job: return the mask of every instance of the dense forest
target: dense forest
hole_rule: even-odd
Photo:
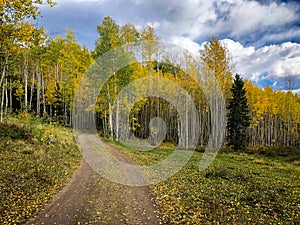
[[[16,1],[9,0],[0,3],[0,86],[1,122],[10,114],[29,113],[49,121],[56,121],[67,126],[72,126],[72,111],[74,95],[81,79],[98,57],[115,48],[134,42],[151,41],[157,45],[161,42],[151,25],[139,30],[132,24],[119,25],[110,17],[105,17],[97,28],[100,37],[95,42],[95,48],[91,51],[77,42],[75,34],[71,29],[67,29],[64,37],[59,35],[53,38],[48,37],[47,31],[29,22],[28,18],[35,19],[39,14],[38,4],[46,4],[42,1],[31,2],[21,4]],[[124,87],[138,79],[148,77],[168,79],[182,88],[191,96],[199,117],[198,126],[199,137],[197,145],[206,146],[210,134],[212,114],[209,109],[209,102],[193,74],[200,68],[201,72],[200,76],[210,76],[218,81],[219,87],[225,99],[225,107],[227,108],[232,97],[233,78],[235,73],[230,54],[226,46],[221,43],[215,36],[211,39],[199,53],[195,61],[187,51],[183,64],[185,68],[179,63],[174,64],[171,59],[166,59],[162,63],[151,59],[152,55],[158,54],[158,48],[142,49],[143,63],[134,63],[112,74],[109,80],[102,86],[95,106],[97,127],[100,134],[118,140],[120,136],[121,125],[119,118],[125,104],[118,101],[117,97]],[[248,146],[300,146],[300,100],[298,96],[290,91],[275,91],[270,87],[260,88],[249,80],[244,80],[249,111],[250,124],[246,131],[246,141]],[[153,118],[160,117],[165,121],[165,140],[177,143],[183,146],[190,146],[189,141],[195,134],[185,134],[186,140],[180,140],[184,126],[189,127],[195,124],[195,118],[186,115],[185,124],[181,124],[178,119],[179,115],[174,105],[162,98],[154,96],[143,98],[136,102],[130,112],[129,129],[137,137],[144,139],[160,131],[148,129]],[[128,105],[133,102],[132,97],[128,95],[121,100],[128,101]],[[188,101],[184,99],[177,99],[184,106],[188,107]],[[126,56],[130,57],[130,49],[125,49]],[[51,0],[47,4],[56,5]]]

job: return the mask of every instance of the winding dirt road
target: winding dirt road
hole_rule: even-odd
[[[83,159],[80,168],[75,172],[71,181],[67,186],[54,197],[50,204],[45,207],[36,217],[27,222],[27,225],[38,225],[43,224],[50,225],[54,224],[58,225],[93,224],[110,224],[114,225],[121,224],[161,224],[158,214],[158,208],[155,204],[151,191],[149,187],[134,187],[117,184],[99,176]],[[132,164],[132,160],[114,148],[105,144],[108,149],[120,160],[127,163]],[[127,176],[134,176],[131,173]]]

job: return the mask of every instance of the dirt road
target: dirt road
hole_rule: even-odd
[[[160,224],[158,213],[158,208],[155,204],[151,191],[149,187],[135,187],[118,184],[99,176],[83,159],[80,167],[75,173],[70,183],[60,192],[55,196],[49,205],[34,218],[26,223],[29,225],[36,225],[43,224],[50,225],[54,224],[58,225],[93,224],[110,224],[114,225],[121,224],[152,224],[150,225]],[[114,148],[107,145],[107,148],[122,161],[132,164],[132,160]],[[129,173],[128,176],[135,176]]]

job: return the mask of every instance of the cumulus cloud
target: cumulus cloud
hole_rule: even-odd
[[[232,38],[242,38],[245,42],[253,42],[258,45],[264,44],[262,41],[268,42],[273,41],[283,41],[292,38],[299,38],[300,28],[296,26],[289,30],[285,29],[299,20],[299,3],[293,2],[267,1],[231,0],[214,0],[210,1],[196,0],[186,0],[188,1],[174,0],[170,1],[166,0],[138,1],[134,0],[135,4],[130,6],[132,13],[118,15],[124,20],[126,19],[141,26],[149,22],[159,21],[160,25],[157,31],[162,38],[167,39],[171,37],[178,36],[188,37],[194,40],[202,41],[213,36],[218,36],[223,37],[228,36]],[[111,6],[112,14],[120,14],[120,9]],[[119,5],[124,1],[120,0]]]
[[[283,42],[292,39],[299,39],[300,35],[300,29],[299,24],[293,25],[299,21],[300,9],[300,4],[295,1],[260,1],[238,0],[212,0],[208,1],[198,0],[188,0],[184,1],[180,0],[153,0],[149,1],[143,0],[120,0],[116,1],[112,0],[58,0],[58,6],[51,9],[52,13],[57,7],[61,9],[61,15],[66,16],[70,12],[77,16],[84,14],[89,17],[89,21],[94,25],[93,21],[100,21],[102,16],[111,15],[118,23],[122,24],[130,22],[141,28],[148,24],[152,24],[159,36],[166,40],[170,40],[175,37],[183,37],[190,38],[199,42],[203,42],[212,36],[216,36],[222,39],[226,37],[240,40],[241,43],[246,44],[252,43],[256,46],[262,46],[266,43],[271,43]],[[53,20],[57,21],[53,15]],[[91,27],[88,23],[87,26]]]
[[[294,21],[299,18],[293,4],[282,3],[272,2],[269,4],[263,4],[262,1],[252,1],[238,0],[233,3],[229,4],[228,8],[229,14],[227,20],[220,20],[219,26],[227,25],[229,29],[232,29],[232,35],[239,35],[251,31],[264,28],[269,28],[270,26],[274,26],[278,27]]]
[[[232,55],[234,58],[238,58],[242,59],[248,57],[254,53],[255,51],[255,47],[252,46],[248,47],[244,47],[241,43],[234,41],[230,39],[225,39],[221,40],[224,46],[230,50]]]
[[[235,66],[235,72],[241,73],[246,79],[250,79],[256,82],[263,80],[270,80],[277,83],[273,86],[283,85],[282,84],[287,77],[292,77],[296,81],[300,80],[300,44],[297,43],[287,42],[280,44],[265,46],[260,48],[256,48],[252,46],[248,47],[244,47],[241,43],[234,41],[230,39],[221,40],[228,48],[232,55]],[[295,86],[299,86],[300,84],[295,84]]]
[[[182,48],[187,49],[187,50],[195,55],[199,54],[200,49],[204,49],[198,43],[194,42],[191,38],[183,37],[173,37],[171,40],[172,43],[181,47]]]

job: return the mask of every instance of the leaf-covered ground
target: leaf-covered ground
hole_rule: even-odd
[[[134,187],[115,183],[101,176],[83,159],[80,168],[74,174],[69,184],[52,199],[51,203],[46,206],[45,209],[34,218],[27,222],[28,225],[47,224],[61,224],[65,225],[84,224],[106,225],[107,224],[147,224],[156,225],[160,224],[160,216],[156,212],[157,207],[153,200],[153,196],[149,187]],[[100,144],[104,144],[109,151],[124,162],[133,163],[129,157],[121,153],[115,148],[100,142],[96,134],[82,135],[77,137],[81,144],[81,149],[83,150],[90,145],[92,139],[94,145]],[[124,176],[128,176],[131,179],[141,179],[135,175],[137,174],[124,171]]]
[[[172,177],[165,181],[156,185],[152,185],[152,189],[156,195],[156,200],[159,205],[163,217],[163,221],[167,224],[300,224],[300,172],[299,161],[289,161],[282,157],[270,157],[258,155],[227,153],[219,154],[213,163],[207,170],[200,172],[198,168],[202,153],[195,152],[189,163]],[[138,164],[147,165],[154,163],[162,159],[172,152],[169,147],[154,150],[146,152],[141,152],[129,150],[119,145],[120,150],[131,156]]]
[[[78,167],[81,159],[81,155],[74,141],[72,132],[68,129],[52,125],[43,125],[36,121],[26,121],[28,122],[14,120],[6,123],[0,123],[0,218],[1,224],[23,224],[41,209],[52,197],[56,193],[68,182],[72,174]]]

